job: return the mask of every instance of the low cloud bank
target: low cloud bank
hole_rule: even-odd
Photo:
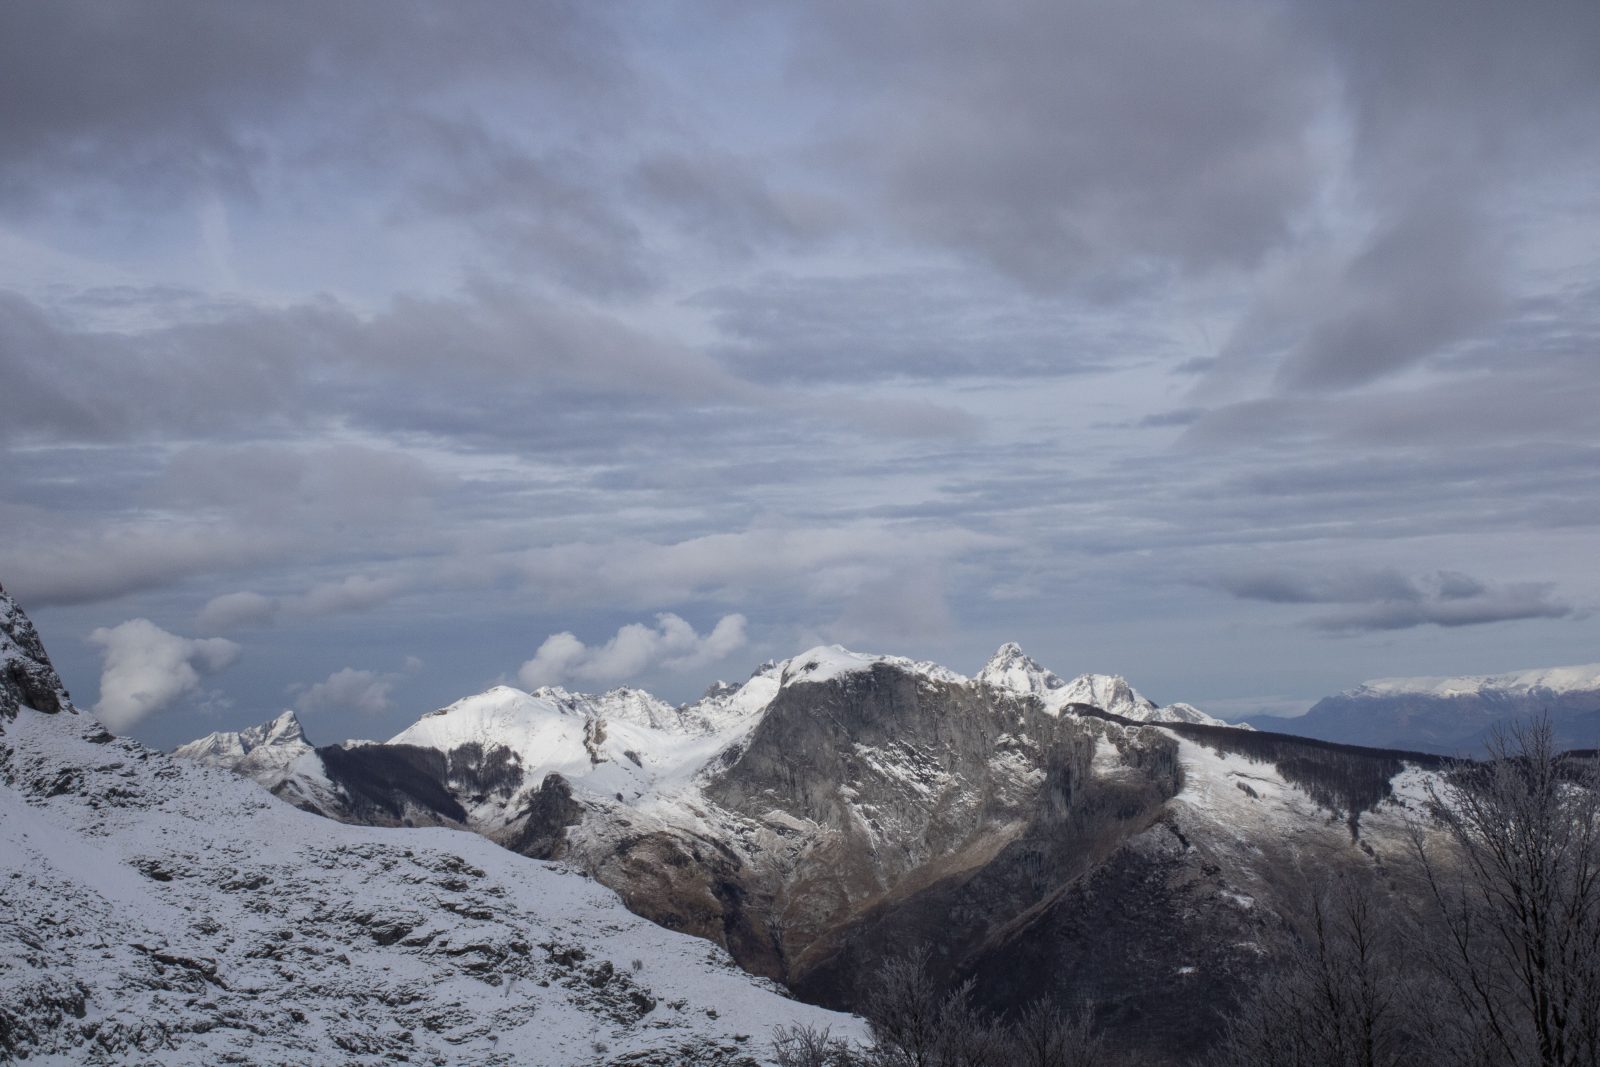
[[[519,680],[530,689],[573,681],[588,683],[607,683],[623,680],[657,667],[675,671],[691,670],[715,663],[746,644],[746,618],[741,614],[730,614],[719,620],[710,632],[702,636],[685,620],[672,613],[658,614],[655,627],[640,623],[625,624],[605,645],[589,646],[568,631],[550,635],[519,671]]]

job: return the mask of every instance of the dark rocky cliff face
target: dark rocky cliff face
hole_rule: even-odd
[[[1084,871],[1130,826],[1142,826],[1179,785],[1174,743],[1154,732],[1126,746],[1148,764],[1114,785],[1095,781],[1089,769],[1097,744],[1110,744],[1101,724],[1046,715],[1035,702],[982,687],[939,682],[886,665],[828,682],[785,687],[740,752],[716,776],[706,792],[722,806],[758,820],[775,811],[817,826],[769,892],[785,978],[802,996],[831,1004],[857,1003],[879,960],[912,944],[936,941],[945,960],[961,960],[1050,891]]]
[[[31,622],[4,590],[0,587],[0,718],[14,718],[20,707],[26,706],[48,714],[71,709],[70,700]]]

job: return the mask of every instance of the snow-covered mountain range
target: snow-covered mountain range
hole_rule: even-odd
[[[1304,867],[1402,870],[1408,860],[1404,822],[1424,794],[1433,762],[1228,727],[1186,705],[1156,706],[1119,678],[1087,675],[1066,682],[1007,644],[974,679],[928,662],[822,647],[759,668],[741,685],[716,684],[700,700],[676,708],[633,689],[593,695],[496,687],[425,715],[386,743],[323,747],[248,772],[291,803],[342,821],[397,827],[466,828],[523,855],[560,860],[590,874],[639,915],[725,947],[746,970],[783,982],[806,1000],[837,1007],[863,1007],[873,974],[888,957],[928,942],[941,980],[974,977],[983,1004],[1004,1011],[1041,996],[1098,1002],[1120,1041],[1143,1062],[1162,1063],[1214,1034],[1218,1007],[1242,989],[1306,891]],[[193,750],[213,754],[245,746],[217,737]],[[285,723],[260,735],[293,735]]]
[[[193,1064],[235,1063],[714,1064],[751,1066],[769,1061],[772,1026],[805,1022],[860,1037],[860,1021],[786,999],[772,984],[739,971],[721,948],[650,923],[625,909],[614,892],[575,871],[520,856],[474,834],[438,829],[399,830],[340,824],[280,803],[235,774],[164,755],[110,734],[70,703],[28,619],[0,593],[0,1061]],[[194,755],[284,782],[298,776],[285,768],[321,763],[287,715],[266,727],[191,749]]]
[[[1305,716],[1290,720],[1254,720],[1260,728],[1284,730],[1333,741],[1461,755],[1480,753],[1495,730],[1532,716],[1549,715],[1561,748],[1591,748],[1600,746],[1600,664],[1544,668],[1480,676],[1387,678],[1372,680],[1316,703]]]

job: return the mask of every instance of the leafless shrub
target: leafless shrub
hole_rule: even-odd
[[[829,1029],[800,1025],[792,1027],[780,1026],[774,1029],[773,1040],[774,1054],[778,1067],[859,1067],[864,1061],[845,1039],[832,1037]]]

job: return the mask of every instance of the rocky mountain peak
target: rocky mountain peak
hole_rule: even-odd
[[[11,597],[0,586],[0,719],[14,718],[21,707],[30,707],[42,712],[76,711],[44,648],[31,621]]]
[[[176,756],[209,766],[230,769],[270,786],[280,780],[291,763],[313,750],[294,711],[287,708],[273,720],[241,731],[219,731],[180,746],[172,752]]]
[[[1025,654],[1020,645],[1014,642],[1006,642],[996,651],[976,678],[978,682],[1004,691],[1039,697],[1053,710],[1059,705],[1050,696],[1066,684],[1056,675]]]
[[[987,662],[980,674],[980,678],[986,674],[1011,670],[1020,670],[1032,673],[1048,673],[1039,663],[1025,653],[1021,646],[1015,642],[1006,642],[1000,646]]]

